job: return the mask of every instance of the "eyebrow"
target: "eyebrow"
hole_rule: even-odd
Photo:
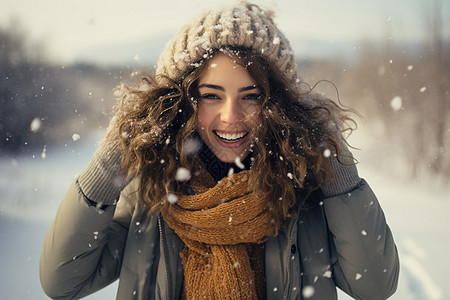
[[[209,88],[218,90],[222,91],[226,91],[225,90],[222,86],[211,84],[200,84],[202,85],[198,86],[199,90],[201,88]],[[242,92],[251,90],[255,89],[259,89],[260,88],[256,85],[252,85],[250,86],[246,86],[238,89],[238,92]]]

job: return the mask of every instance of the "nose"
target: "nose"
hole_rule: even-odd
[[[236,123],[242,120],[243,110],[238,100],[236,99],[230,98],[225,101],[224,102],[221,108],[220,117],[221,121],[225,123],[232,124]]]

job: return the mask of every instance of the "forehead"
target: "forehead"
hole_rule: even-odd
[[[210,81],[228,83],[236,82],[249,83],[254,84],[255,80],[251,76],[244,66],[243,62],[240,58],[236,56],[232,56],[225,54],[221,53],[217,53],[210,59],[206,63],[206,67],[201,74],[199,78],[199,82],[203,82]]]

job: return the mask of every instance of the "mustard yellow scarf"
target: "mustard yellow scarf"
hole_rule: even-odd
[[[205,169],[199,176],[194,176],[190,183],[196,194],[189,196],[181,196],[176,204],[164,206],[161,211],[163,218],[184,242],[185,246],[180,255],[182,259],[184,271],[184,297],[188,299],[261,299],[265,296],[263,255],[261,245],[267,237],[275,232],[275,227],[267,208],[267,204],[265,200],[255,196],[250,189],[248,182],[249,171],[244,171],[225,178],[217,184]]]

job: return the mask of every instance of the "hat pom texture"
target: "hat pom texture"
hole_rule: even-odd
[[[240,47],[252,49],[270,61],[295,85],[297,74],[297,68],[292,49],[289,42],[273,21],[273,12],[263,10],[255,5],[249,4],[243,1],[206,11],[200,15],[196,19],[182,27],[173,39],[169,41],[157,64],[156,75],[164,75],[177,83],[187,71],[198,66],[199,62],[206,57],[212,50],[230,47]]]

